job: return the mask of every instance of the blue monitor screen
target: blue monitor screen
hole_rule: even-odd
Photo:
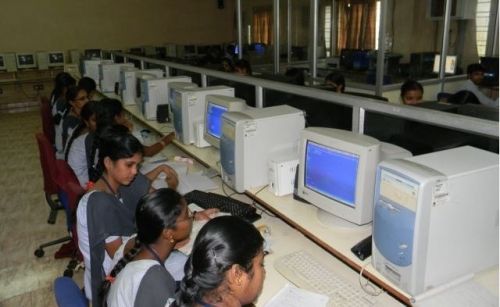
[[[227,108],[210,102],[208,102],[207,115],[207,132],[211,135],[217,138],[220,138],[221,134],[222,126],[222,116],[226,111],[227,113]]]
[[[357,155],[337,150],[309,141],[307,141],[304,171],[304,185],[308,188],[327,197],[345,204],[351,207],[355,207],[356,184],[359,160]]]

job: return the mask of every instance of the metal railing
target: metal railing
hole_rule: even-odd
[[[144,68],[147,63],[164,67],[167,76],[171,76],[171,69],[181,70],[201,75],[202,86],[207,86],[207,77],[212,77],[254,86],[255,90],[255,106],[262,108],[265,104],[263,90],[268,89],[311,98],[335,104],[348,106],[352,108],[352,131],[362,133],[364,132],[365,115],[368,111],[442,127],[498,139],[499,133],[499,122],[439,111],[403,105],[398,105],[373,99],[342,94],[324,90],[294,85],[252,77],[239,75],[193,66],[135,55],[116,52],[110,52],[112,58],[117,56],[122,57],[127,61],[131,59],[140,62],[140,67]]]

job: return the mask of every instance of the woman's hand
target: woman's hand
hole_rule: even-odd
[[[213,218],[219,211],[219,209],[215,208],[212,208],[196,212],[194,215],[194,219],[197,220],[209,220]]]
[[[162,138],[162,142],[163,142],[165,146],[171,143],[175,137],[175,132],[172,132]]]
[[[168,187],[173,189],[176,190],[178,186],[179,182],[178,175],[175,171],[174,169],[167,165],[162,165],[162,172],[166,174],[166,178],[165,180],[167,184]]]

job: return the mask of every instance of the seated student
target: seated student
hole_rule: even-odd
[[[106,98],[100,101],[96,110],[96,120],[97,126],[96,131],[99,131],[110,125],[116,124],[123,125],[131,129],[132,125],[126,118],[123,106],[119,100]],[[89,133],[85,140],[85,156],[81,156],[78,158],[82,164],[84,160],[88,167],[89,177],[90,181],[96,180],[95,176],[91,175],[97,162],[96,158],[98,145],[94,137],[95,133]],[[144,155],[148,157],[153,156],[170,144],[175,137],[175,133],[170,133],[162,138],[160,141],[152,145],[143,147]]]
[[[95,132],[96,128],[96,118],[95,114],[98,102],[93,101],[89,101],[82,109],[80,113],[81,122],[77,128],[73,132],[67,142],[65,149],[65,154],[64,158],[73,170],[81,186],[85,188],[88,182],[88,168],[86,156],[85,140],[89,133]]]
[[[142,144],[124,126],[114,125],[104,129],[98,137],[99,141],[99,159],[97,171],[100,175],[94,185],[80,200],[77,211],[77,226],[79,247],[84,259],[85,266],[84,281],[85,292],[88,299],[97,298],[100,285],[113,266],[113,260],[122,258],[120,252],[126,252],[129,248],[119,249],[135,232],[135,217],[136,207],[139,199],[151,190],[150,181],[162,173],[166,173],[166,182],[169,187],[176,188],[178,183],[177,175],[173,169],[166,165],[160,165],[145,176],[138,172],[138,165],[142,162],[143,150]],[[94,301],[93,306],[100,306],[100,301]]]
[[[87,91],[83,87],[77,86],[69,87],[66,93],[66,100],[69,106],[69,110],[62,120],[62,126],[61,135],[64,149],[66,144],[68,138],[72,133],[75,128],[81,123],[80,112],[84,105],[89,101]]]
[[[151,307],[162,307],[174,300],[176,285],[174,278],[165,267],[165,261],[178,243],[188,239],[192,225],[192,220],[186,202],[179,193],[174,190],[166,188],[157,190],[144,196],[137,205],[136,214],[137,235],[134,248],[129,251],[113,268],[103,284],[101,295],[104,307],[106,302],[108,307],[146,306]]]
[[[412,80],[406,80],[401,87],[401,91],[400,95],[401,101],[403,104],[410,105],[414,105],[419,103],[422,102],[422,101],[424,90],[422,86],[419,82]]]
[[[472,64],[468,65],[467,70],[467,75],[468,79],[463,90],[469,91],[476,96],[481,104],[493,107],[499,107],[498,98],[495,100],[490,98],[481,91],[478,86],[479,86],[484,78],[484,74],[485,70],[481,64]]]
[[[222,71],[230,73],[234,72],[234,69],[233,64],[231,59],[227,58],[223,58],[221,61],[222,69]]]
[[[221,216],[213,219],[203,226],[196,238],[192,250],[185,267],[185,275],[182,281],[176,302],[176,306],[240,306],[252,303],[261,292],[265,276],[263,244],[263,238],[257,229],[251,224],[237,217],[231,216]]]
[[[331,87],[334,92],[340,93],[344,93],[345,91],[345,79],[341,74],[332,72],[325,77],[325,85]]]
[[[287,83],[304,86],[305,82],[305,79],[303,70],[296,68],[290,68],[286,70],[285,74],[286,80],[287,78]]]
[[[55,83],[55,87],[51,95],[51,100],[53,100],[52,113],[54,121],[55,142],[56,156],[61,157],[63,152],[62,129],[62,120],[65,116],[69,110],[68,104],[66,102],[66,92],[68,88],[76,84],[76,80],[66,73],[61,73],[56,76]]]
[[[88,77],[82,77],[78,82],[78,86],[83,88],[87,91],[89,99],[89,100],[93,100],[94,97],[97,92],[97,87],[96,83],[92,78]]]
[[[56,102],[60,99],[64,99],[67,88],[76,84],[76,80],[72,76],[66,72],[61,72],[56,75],[54,82],[54,88],[51,93],[50,100],[50,104],[52,108],[52,114],[54,117],[57,113],[57,108],[55,108]]]
[[[239,75],[246,76],[250,76],[252,75],[252,71],[250,63],[246,60],[244,59],[240,59],[236,61],[234,65],[234,72]]]

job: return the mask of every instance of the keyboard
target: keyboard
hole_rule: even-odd
[[[256,213],[256,209],[248,204],[229,197],[218,194],[196,190],[194,190],[184,195],[184,197],[188,204],[193,203],[205,209],[214,208],[218,208],[222,212],[230,213],[231,215],[240,217],[250,222],[254,222],[262,217]]]
[[[301,288],[330,297],[328,306],[350,306],[354,307],[365,306],[373,306],[376,302],[376,298],[362,291],[359,285],[353,285],[348,281],[345,280],[330,269],[325,267],[309,254],[304,251],[298,251],[278,259],[274,263],[275,269],[288,280],[292,283]]]

